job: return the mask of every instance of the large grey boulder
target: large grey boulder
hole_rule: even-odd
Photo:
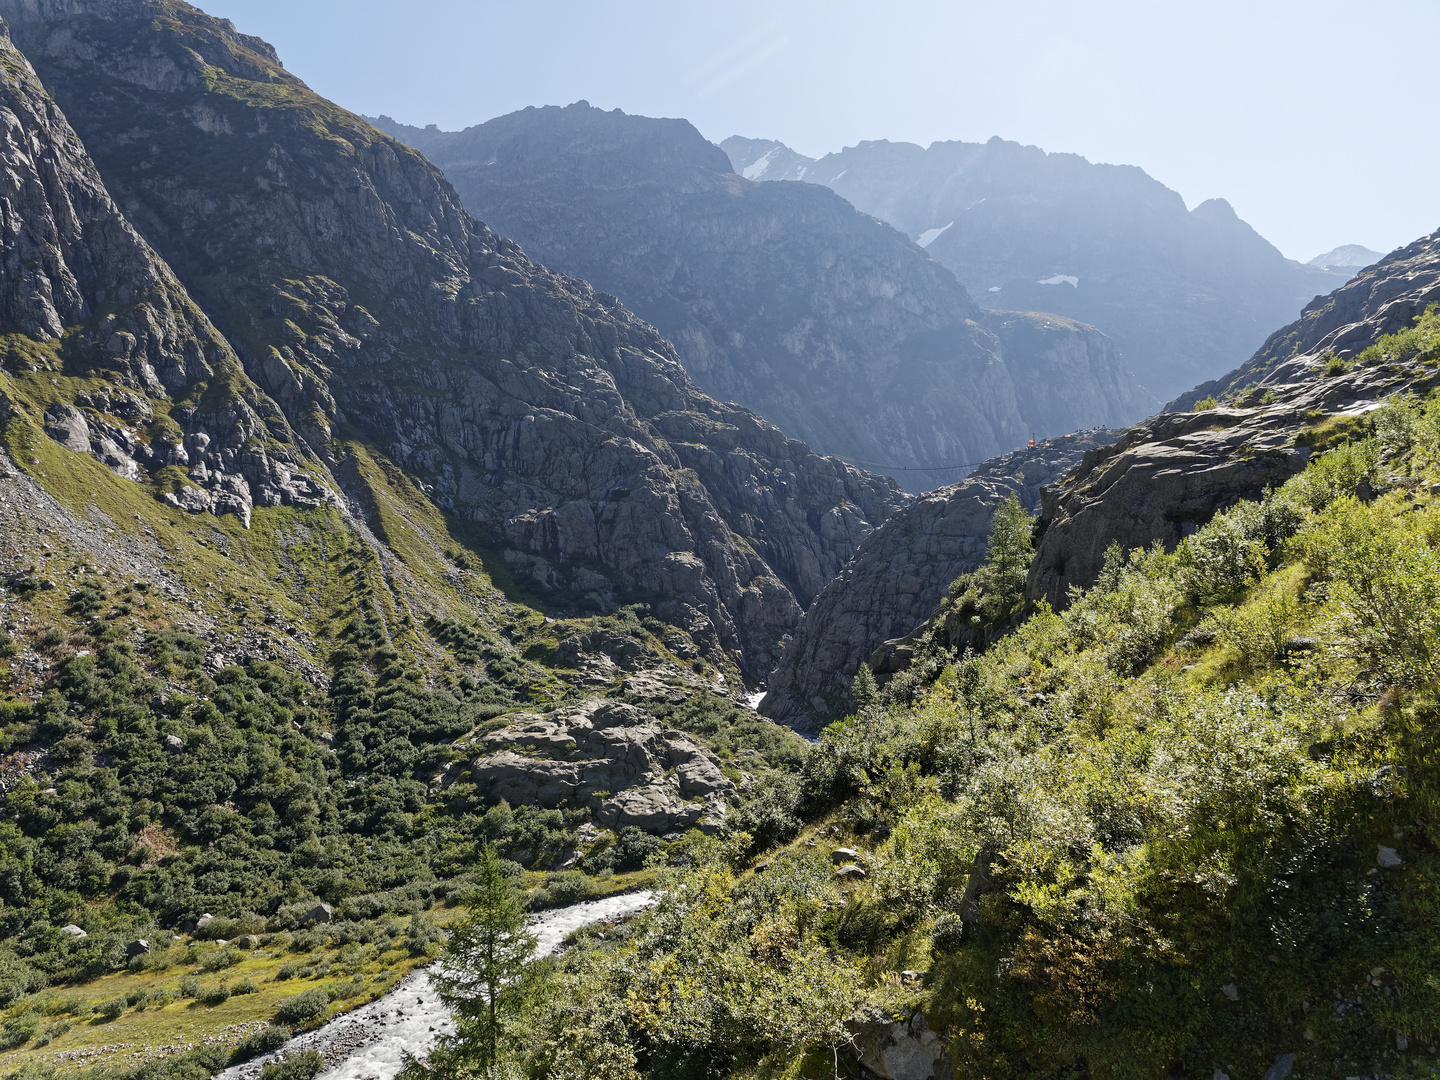
[[[479,752],[470,765],[470,775],[487,797],[527,806],[589,805],[597,825],[612,829],[632,825],[657,833],[687,828],[707,817],[724,818],[727,800],[735,793],[735,785],[723,775],[718,758],[682,733],[664,728],[656,719],[634,706],[607,700],[591,700],[543,714],[518,714],[507,727],[464,744]]]
[[[80,453],[89,453],[91,449],[90,431],[84,418],[74,407],[58,402],[49,407],[44,415],[46,433],[69,450]]]
[[[301,919],[302,925],[309,926],[331,922],[333,918],[333,908],[327,903],[321,902],[313,906]]]
[[[908,1020],[896,1020],[876,1015],[861,1017],[852,1022],[852,1047],[861,1064],[884,1080],[937,1080],[951,1076],[950,1066],[944,1055],[944,1044],[937,1033],[930,1029],[923,1014],[918,1013]]]

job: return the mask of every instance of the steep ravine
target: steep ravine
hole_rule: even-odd
[[[996,505],[1013,491],[1032,512],[1040,507],[1042,486],[1053,483],[1077,466],[1085,454],[1109,442],[1115,432],[1097,429],[1056,439],[988,461],[962,481],[922,495],[869,536],[843,570],[825,588],[809,609],[768,680],[768,691],[758,707],[763,714],[812,735],[848,711],[850,685],[860,664],[887,640],[911,633],[932,614],[955,577],[980,565]]]

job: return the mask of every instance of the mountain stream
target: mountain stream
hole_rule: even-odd
[[[267,1062],[304,1050],[318,1050],[325,1059],[325,1068],[316,1080],[393,1080],[402,1066],[406,1052],[419,1058],[428,1052],[439,1035],[453,1031],[452,1019],[431,983],[427,970],[421,969],[405,977],[389,994],[292,1039],[283,1049],[218,1073],[215,1080],[254,1080]],[[652,894],[647,890],[578,903],[538,914],[530,920],[529,929],[538,939],[537,956],[552,954],[568,934],[587,925],[632,914],[651,904]]]

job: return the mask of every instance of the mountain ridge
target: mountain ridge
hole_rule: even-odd
[[[1133,382],[1104,336],[1071,320],[1055,318],[1043,341],[980,309],[945,269],[892,230],[821,187],[759,184],[731,174],[727,158],[687,123],[606,112],[579,103],[522,110],[458,132],[388,125],[444,169],[469,207],[546,263],[576,274],[625,300],[675,342],[689,373],[711,394],[743,403],[826,453],[897,466],[892,474],[914,492],[954,476],[917,469],[980,460],[1040,435],[1138,417],[1157,404]]]
[[[1274,326],[1290,321],[1306,301],[1341,284],[1345,277],[1288,260],[1240,219],[1224,199],[1210,199],[1187,211],[1183,198],[1134,166],[1091,163],[1078,154],[1052,153],[995,137],[984,143],[941,141],[928,146],[869,139],[806,164],[805,181],[829,186],[860,208],[917,237],[938,230],[925,249],[951,270],[984,306],[1053,311],[1098,327],[1112,337],[1139,380],[1163,398],[1236,365],[1255,350]],[[749,167],[761,144],[731,137],[736,171]],[[785,153],[766,142],[764,153]]]
[[[573,603],[614,607],[617,595],[650,594],[667,615],[694,630],[707,654],[763,674],[779,639],[871,525],[904,501],[893,486],[811,453],[769,426],[699,395],[667,343],[611,298],[529,262],[520,249],[472,220],[428,161],[309,91],[233,28],[176,3],[16,3],[0,6],[129,215],[238,346],[246,369],[320,455],[339,432],[360,434],[408,470],[442,509],[478,526],[529,586]],[[147,147],[167,145],[166,176],[155,177]],[[128,54],[148,58],[139,69],[122,66]],[[715,503],[695,470],[715,484]]]

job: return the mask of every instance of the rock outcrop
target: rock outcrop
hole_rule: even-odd
[[[996,137],[985,143],[937,142],[929,146],[868,140],[812,161],[774,142],[735,138],[724,143],[737,173],[754,168],[767,153],[774,164],[756,179],[792,179],[804,167],[804,182],[829,186],[860,209],[896,226],[952,271],[979,302],[988,307],[1056,312],[1099,328],[1117,343],[1128,369],[1161,400],[1238,364],[1258,347],[1272,328],[1292,320],[1307,301],[1342,284],[1350,274],[1292,262],[1238,218],[1225,199],[1211,199],[1188,211],[1183,198],[1136,167],[1094,164],[1075,154],[1051,153]]]
[[[1275,333],[1256,356],[1216,384],[1244,394],[1237,404],[1194,412],[1168,412],[1125,431],[1115,443],[1087,452],[1079,468],[1044,493],[1041,516],[1042,533],[1027,584],[1027,597],[1063,607],[1071,587],[1094,584],[1111,542],[1126,550],[1161,542],[1169,549],[1221,510],[1243,499],[1256,499],[1305,467],[1310,450],[1296,443],[1296,436],[1322,416],[1364,412],[1401,388],[1423,389],[1436,381],[1434,368],[1408,363],[1369,365],[1327,371],[1328,357],[1352,358],[1381,336],[1407,327],[1430,303],[1440,301],[1440,235],[1431,235],[1403,248],[1334,293],[1311,304],[1300,320]],[[1181,400],[1205,397],[1203,386]]]
[[[420,155],[316,95],[282,67],[270,46],[186,5],[159,0],[2,0],[0,12],[79,134],[112,196],[236,349],[244,368],[206,381],[175,415],[204,418],[211,441],[178,439],[179,449],[205,463],[169,494],[189,509],[232,509],[210,490],[244,498],[222,478],[280,459],[285,445],[313,454],[361,511],[370,499],[347,448],[356,439],[387,459],[425,496],[503,554],[522,583],[561,604],[603,608],[639,600],[688,633],[716,662],[759,676],[773,664],[781,638],[869,531],[905,501],[895,484],[818,455],[742,409],[718,404],[694,387],[669,343],[611,296],[537,265],[468,214],[443,176]],[[51,425],[72,443],[123,447],[114,434],[57,412]],[[254,501],[284,497],[242,472]],[[249,392],[264,423],[257,427],[240,408]]]
[[[851,1021],[851,1049],[857,1059],[872,1075],[889,1080],[951,1080],[953,1070],[946,1051],[946,1045],[940,1034],[930,1028],[923,1013],[916,1013],[912,1017],[898,1019],[882,1015],[864,1015]]]
[[[890,473],[914,492],[945,483],[954,473],[903,470],[984,460],[1028,440],[1100,424],[1127,424],[1154,410],[1159,401],[1137,386],[1104,336],[1069,319],[1037,317],[1023,333],[1016,317],[990,317],[975,304],[949,271],[904,237],[821,186],[761,184],[733,174],[725,154],[686,122],[604,112],[582,102],[563,108],[526,109],[456,133],[403,126],[381,117],[376,123],[421,150],[443,168],[470,210],[546,265],[574,274],[617,296],[674,342],[689,374],[710,394],[745,405],[817,449]]]
[[[995,506],[1013,491],[1030,510],[1039,509],[1042,486],[1055,482],[1080,463],[1084,454],[1108,443],[1116,433],[1101,428],[1053,440],[987,462],[965,480],[920,497],[870,535],[853,558],[812,604],[768,680],[768,691],[759,708],[764,715],[809,733],[842,716],[849,706],[849,689],[857,669],[886,641],[906,635],[922,624],[937,608],[952,580],[982,563]]]
[[[632,825],[660,835],[696,825],[717,829],[726,817],[728,801],[736,787],[722,772],[717,758],[684,733],[667,729],[643,710],[619,702],[593,700],[545,714],[516,714],[507,727],[461,744],[479,753],[469,766],[469,775],[487,798],[525,805],[589,807],[594,822],[611,829]]]

